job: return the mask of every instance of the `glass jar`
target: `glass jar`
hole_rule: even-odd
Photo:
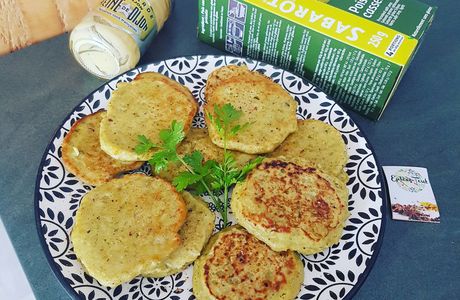
[[[72,53],[78,62],[89,72],[104,79],[109,79],[135,67],[145,50],[163,26],[170,14],[173,6],[173,0],[103,0],[100,5],[88,13],[83,19],[73,30],[70,35],[69,46]]]

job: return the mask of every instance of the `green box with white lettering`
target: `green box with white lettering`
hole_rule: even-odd
[[[306,78],[321,88],[343,106],[356,111],[374,120],[379,119],[393,94],[421,42],[422,37],[432,22],[436,8],[414,0],[232,0],[199,0],[199,13],[198,36],[200,40],[239,56],[246,56],[282,67]]]

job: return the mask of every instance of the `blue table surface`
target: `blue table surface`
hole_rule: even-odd
[[[437,15],[416,56],[380,121],[374,123],[350,111],[353,119],[362,127],[382,165],[399,165],[420,166],[428,168],[430,180],[440,208],[441,224],[431,224],[393,221],[388,213],[383,245],[372,270],[354,299],[460,299],[460,191],[458,187],[460,175],[460,98],[457,90],[460,86],[460,25],[458,0],[425,1],[438,7]],[[68,295],[52,273],[38,240],[34,217],[34,195],[35,177],[42,154],[56,128],[77,103],[104,82],[90,75],[75,62],[68,49],[68,34],[55,38],[0,58],[0,146],[0,214],[37,299],[69,299]],[[224,54],[222,52],[196,40],[197,2],[190,1],[176,1],[175,10],[167,25],[160,33],[140,62],[146,63],[178,56],[201,54]]]

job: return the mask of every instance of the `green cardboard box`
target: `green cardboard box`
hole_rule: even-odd
[[[306,78],[321,88],[343,106],[354,110],[374,120],[379,119],[414,56],[424,34],[432,22],[436,8],[414,0],[325,0],[321,1],[309,0],[199,0],[199,13],[198,36],[200,40],[239,56],[246,56],[282,67]]]

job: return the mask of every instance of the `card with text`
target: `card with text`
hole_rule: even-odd
[[[418,167],[394,166],[382,166],[387,181],[393,219],[398,220],[439,223],[440,221],[439,210],[429,181],[427,169]]]

